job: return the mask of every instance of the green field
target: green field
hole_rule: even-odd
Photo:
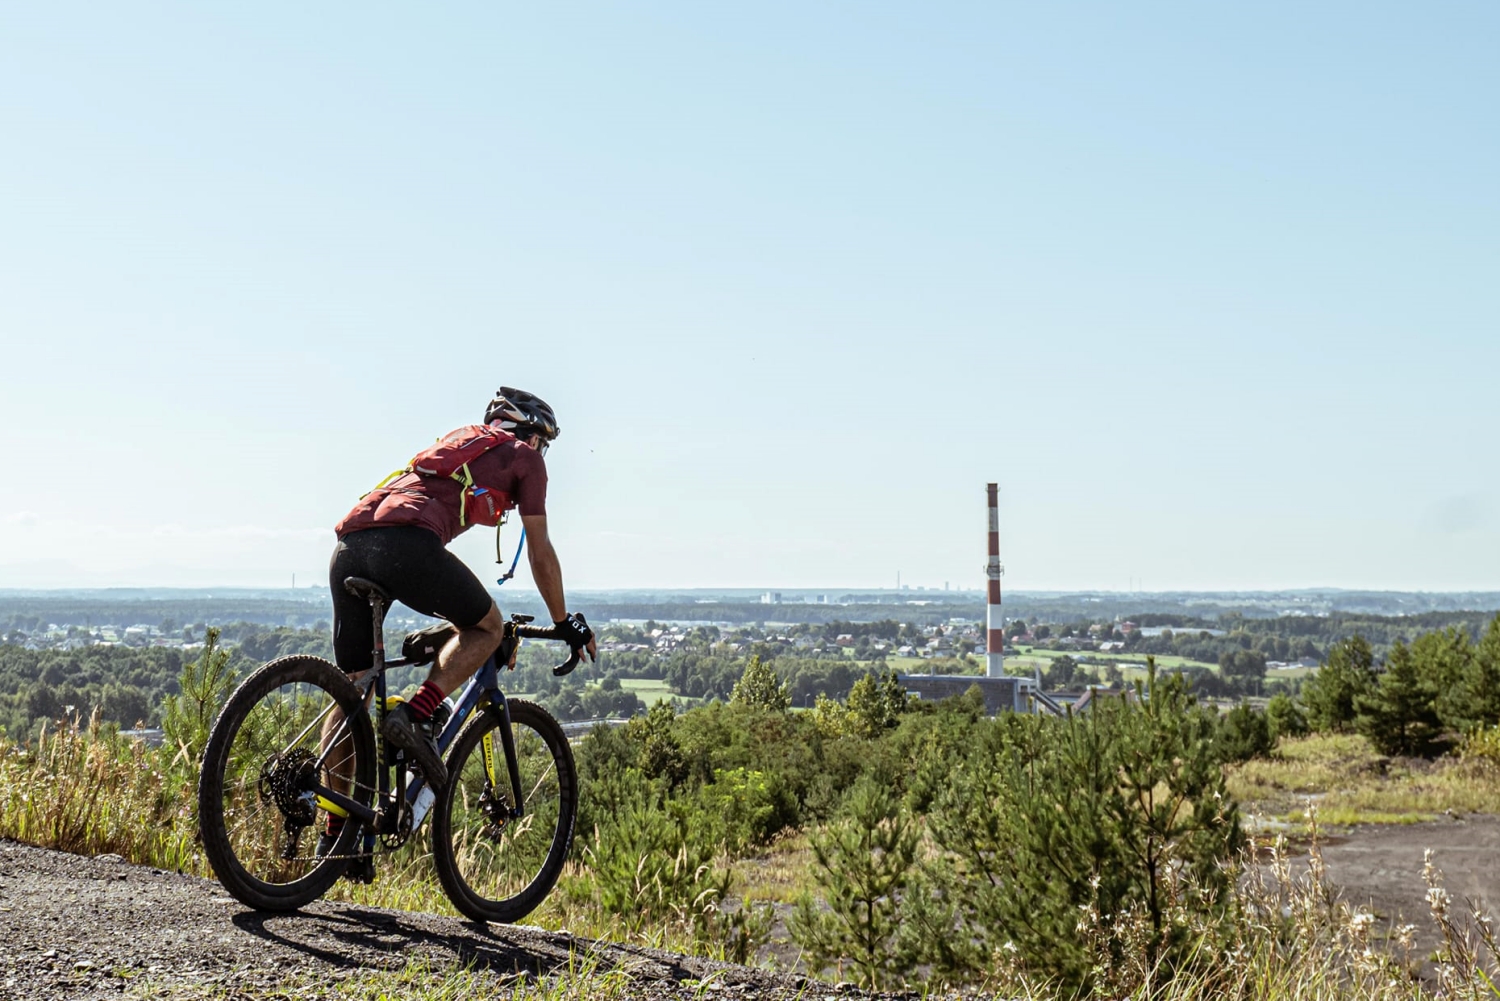
[[[660,679],[647,679],[643,678],[633,679],[621,678],[620,682],[623,689],[634,693],[648,706],[661,699],[670,699],[681,696],[675,696],[667,682]],[[695,703],[701,700],[684,700]]]

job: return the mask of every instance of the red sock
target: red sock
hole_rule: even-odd
[[[415,718],[420,721],[430,718],[435,709],[445,698],[444,693],[430,680],[424,682],[417,692],[408,700]]]
[[[335,839],[341,834],[345,822],[345,818],[334,814],[329,814],[325,826],[325,831],[328,836]]]

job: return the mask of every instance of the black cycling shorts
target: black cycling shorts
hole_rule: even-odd
[[[337,665],[347,673],[356,673],[372,667],[374,625],[369,602],[346,592],[343,580],[353,575],[377,582],[395,599],[422,614],[447,619],[462,629],[474,626],[487,615],[494,601],[469,567],[446,549],[435,532],[417,525],[367,528],[341,537],[334,550],[329,569],[334,614],[333,643]]]

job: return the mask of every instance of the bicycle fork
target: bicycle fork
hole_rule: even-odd
[[[519,820],[524,814],[524,800],[510,712],[508,702],[501,697],[493,701],[498,702],[502,716],[502,724],[499,729],[503,753],[507,762],[508,777],[512,792],[510,820]],[[484,763],[491,788],[499,790],[500,785],[495,767],[492,741],[486,740],[483,745]]]

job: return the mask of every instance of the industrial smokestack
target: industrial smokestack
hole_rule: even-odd
[[[987,487],[988,511],[988,561],[986,569],[988,580],[988,593],[986,623],[987,627],[987,676],[991,678],[1004,677],[1003,650],[1004,639],[1002,612],[1001,577],[1004,572],[999,555],[998,489],[997,483],[989,483]]]

